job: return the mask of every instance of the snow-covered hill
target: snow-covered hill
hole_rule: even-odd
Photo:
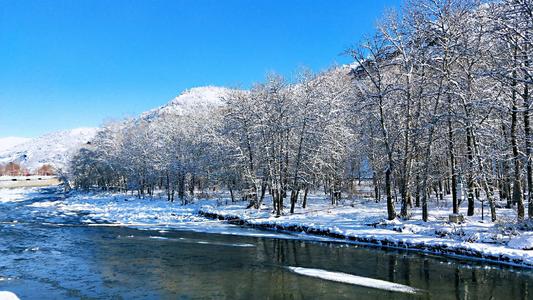
[[[158,117],[169,115],[181,116],[193,114],[210,110],[224,105],[224,98],[230,90],[229,88],[210,86],[206,86],[204,87],[198,87],[187,90],[166,104],[160,107],[141,114],[140,118],[146,120],[152,120]]]
[[[17,137],[3,137],[5,138],[0,138],[0,153],[16,146],[22,144],[31,140],[31,138]]]
[[[16,162],[33,171],[45,164],[50,164],[57,168],[64,169],[67,165],[70,158],[82,145],[93,139],[97,132],[97,128],[79,128],[75,129],[59,131],[43,135],[37,138],[31,139],[18,143],[4,149],[0,149],[0,164],[11,162]]]

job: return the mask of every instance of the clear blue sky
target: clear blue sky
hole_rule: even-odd
[[[318,71],[337,63],[347,63],[349,59],[340,55],[342,51],[373,31],[373,26],[387,7],[398,7],[400,0],[279,0],[249,1],[167,0],[124,1],[120,0],[0,0],[0,136],[36,136],[54,130],[88,126],[97,126],[107,119],[131,116],[163,104],[187,88],[206,85],[215,85],[247,87],[263,79],[266,72],[275,71],[290,77],[299,67],[306,66]]]

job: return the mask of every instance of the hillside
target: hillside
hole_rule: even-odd
[[[3,137],[5,138],[0,138],[0,153],[16,146],[22,144],[31,140],[31,138],[17,137]]]
[[[188,89],[173,99],[169,103],[141,114],[140,118],[146,120],[151,120],[155,118],[167,115],[183,116],[203,111],[207,111],[224,105],[224,97],[231,90],[227,88],[211,86],[207,86],[203,87],[199,87]]]
[[[57,168],[64,169],[67,165],[70,158],[73,153],[78,150],[81,145],[91,140],[97,132],[97,128],[78,128],[76,129],[59,131],[46,134],[37,138],[24,140],[15,138],[8,138],[0,139],[0,141],[20,141],[13,143],[8,147],[6,142],[5,147],[0,147],[0,164],[11,162],[15,162],[32,171],[44,164],[50,164]]]

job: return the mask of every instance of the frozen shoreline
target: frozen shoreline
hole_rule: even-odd
[[[500,209],[500,222],[496,223],[481,221],[480,217],[466,218],[466,222],[460,225],[447,222],[449,207],[434,207],[430,209],[431,218],[429,222],[422,222],[419,217],[419,213],[415,208],[412,220],[401,220],[385,221],[384,203],[362,200],[334,207],[319,196],[310,197],[308,209],[298,208],[295,214],[287,214],[277,218],[270,213],[270,208],[264,207],[259,210],[245,208],[247,203],[241,202],[225,205],[228,199],[223,196],[208,200],[198,200],[191,204],[183,206],[177,203],[172,203],[160,198],[142,199],[121,194],[71,192],[69,196],[57,201],[43,201],[29,204],[36,209],[44,209],[69,215],[82,214],[81,222],[89,226],[122,226],[162,230],[173,229],[182,229],[227,234],[255,234],[245,231],[245,227],[269,230],[270,234],[265,231],[265,236],[277,237],[277,233],[288,233],[295,234],[290,238],[341,242],[407,250],[472,260],[483,260],[506,265],[533,268],[533,250],[514,249],[520,247],[531,249],[533,241],[533,232],[521,229],[513,220],[515,211]],[[38,189],[27,189],[5,190],[0,189],[0,202],[10,202],[19,201],[33,193],[38,193]],[[228,223],[238,225],[244,225],[244,228],[227,226]]]
[[[299,233],[330,238],[342,242],[414,251],[464,259],[489,261],[493,263],[530,268],[533,268],[533,232],[530,224],[519,224],[515,222],[517,213],[511,209],[498,209],[499,221],[494,223],[481,219],[479,208],[474,217],[466,217],[466,207],[461,207],[461,211],[465,216],[465,223],[457,224],[447,222],[451,208],[444,201],[441,207],[436,206],[430,207],[430,218],[428,222],[422,222],[420,208],[413,209],[413,217],[408,220],[397,219],[390,221],[386,220],[385,203],[377,203],[371,200],[356,200],[343,206],[332,206],[319,196],[310,197],[310,205],[306,210],[298,208],[293,215],[289,214],[278,217],[273,216],[268,209],[257,210],[247,209],[242,204],[216,207],[211,205],[202,206],[198,212],[205,217],[227,221],[232,223],[270,230]]]
[[[369,234],[367,233],[359,235],[352,233],[344,233],[338,228],[331,229],[307,224],[297,224],[270,222],[258,219],[250,220],[244,219],[238,216],[221,212],[211,212],[208,210],[200,210],[199,214],[208,218],[229,222],[235,224],[259,229],[283,232],[296,233],[304,233],[313,236],[317,236],[329,238],[333,241],[377,247],[413,251],[446,256],[456,258],[479,261],[487,261],[494,263],[520,267],[533,268],[533,251],[529,250],[516,250],[505,247],[500,247],[479,243],[471,243],[467,244],[446,239],[428,241],[427,237],[414,235],[407,238],[397,238],[393,236],[387,237],[386,234]]]

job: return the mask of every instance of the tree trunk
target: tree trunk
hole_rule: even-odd
[[[282,208],[282,204],[283,206],[282,200],[281,193],[279,189],[274,189],[274,193],[273,198],[274,198],[276,203],[277,203],[276,208],[276,216],[281,216]]]
[[[511,142],[513,157],[514,168],[513,191],[513,201],[517,206],[517,217],[520,222],[524,219],[524,211],[523,196],[522,191],[520,174],[521,170],[520,162],[519,151],[517,140],[517,113],[518,115],[517,109],[518,109],[516,93],[516,81],[514,81],[512,85],[513,86],[512,97],[511,120]]]
[[[295,207],[299,193],[299,189],[292,189],[290,198],[291,204],[290,213],[293,214],[294,212]]]
[[[529,84],[526,82],[524,85],[522,96],[523,100],[524,110],[523,109],[525,139],[526,155],[526,168],[527,190],[528,214],[528,219],[533,219],[533,173],[532,158],[533,152],[531,143],[532,143],[531,129],[530,124],[529,112],[531,104],[529,92]],[[527,70],[529,66],[528,54],[526,45],[525,58],[525,66]]]
[[[419,208],[420,206],[420,183],[419,185],[420,178],[418,174],[416,177],[416,182],[417,182],[416,186],[415,195],[415,207]]]
[[[183,204],[186,204],[185,195],[185,174],[182,172],[184,171],[180,171],[178,177],[178,196]]]
[[[380,201],[381,195],[380,196],[379,182],[377,177],[377,173],[375,172],[373,172],[373,178],[372,178],[374,189],[374,193],[375,201],[378,202]]]
[[[233,189],[232,188],[230,184],[229,189],[229,190],[231,198],[231,202],[234,203],[235,201]]]
[[[454,214],[459,214],[459,204],[457,201],[457,171],[455,165],[455,148],[452,123],[451,116],[452,111],[451,110],[452,101],[450,96],[448,96],[448,154],[450,157],[450,176],[452,180],[452,204],[453,208],[452,209]]]
[[[305,209],[307,205],[307,201],[308,191],[309,187],[307,185],[304,190],[304,194],[303,199],[302,208],[304,208]]]
[[[489,185],[489,181],[485,173],[485,169],[484,164],[482,160],[480,150],[478,145],[476,141],[476,137],[474,134],[472,139],[474,150],[475,151],[479,167],[479,173],[481,174],[482,188],[484,189],[489,205],[491,214],[491,218],[492,222],[495,222],[497,217],[496,214],[496,209],[494,201],[493,188]]]
[[[474,216],[475,201],[474,192],[474,181],[473,177],[474,167],[473,147],[472,142],[472,129],[468,127],[467,132],[467,153],[468,165],[470,169],[467,178],[467,197],[468,205],[467,216]]]
[[[388,220],[392,220],[396,218],[396,213],[393,200],[391,188],[391,169],[389,165],[385,173],[385,187],[387,200],[387,204]]]

